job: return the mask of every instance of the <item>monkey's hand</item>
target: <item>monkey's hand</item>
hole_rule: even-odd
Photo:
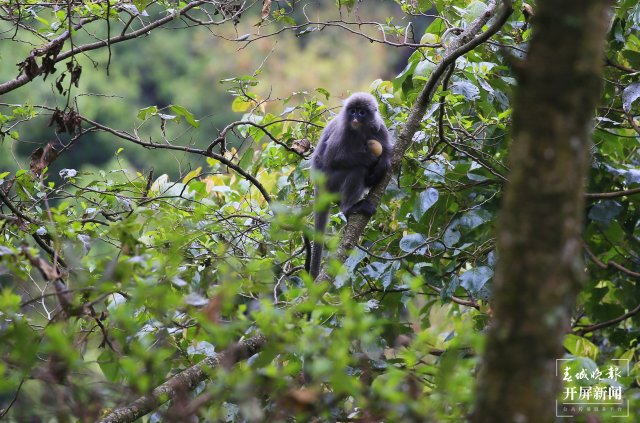
[[[389,170],[391,166],[390,160],[388,155],[382,155],[376,163],[371,166],[369,172],[365,178],[365,184],[369,187],[376,185],[385,175]]]

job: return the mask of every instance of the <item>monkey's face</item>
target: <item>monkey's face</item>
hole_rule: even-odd
[[[355,130],[360,129],[364,125],[368,124],[371,119],[371,112],[367,109],[363,107],[356,106],[352,106],[347,109],[347,114],[349,122],[350,127]]]

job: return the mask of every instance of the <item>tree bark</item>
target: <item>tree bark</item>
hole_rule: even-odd
[[[478,387],[474,422],[550,422],[556,419],[555,411],[559,380],[555,375],[555,359],[563,356],[563,336],[569,329],[571,311],[584,273],[581,257],[581,235],[584,210],[584,183],[589,156],[591,122],[600,92],[605,40],[609,18],[609,2],[604,0],[538,0],[534,25],[534,34],[526,60],[519,67],[519,85],[514,104],[513,143],[510,160],[512,169],[506,189],[497,231],[499,259],[494,278],[493,318]]]
[[[222,365],[229,366],[237,362],[248,358],[263,349],[267,342],[266,338],[262,334],[237,343],[222,352],[206,358],[195,365],[174,376],[148,394],[141,397],[121,408],[112,410],[97,423],[117,423],[132,422],[154,410],[180,393],[189,392],[195,388],[199,383],[209,378],[211,370]]]

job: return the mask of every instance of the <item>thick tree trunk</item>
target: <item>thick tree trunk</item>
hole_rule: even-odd
[[[526,61],[521,66],[519,86],[514,105],[513,145],[510,159],[512,170],[506,190],[498,228],[498,244],[499,258],[494,283],[493,319],[477,392],[477,402],[473,420],[477,422],[550,422],[555,420],[555,400],[559,382],[555,375],[555,359],[561,357],[563,336],[569,328],[571,311],[583,272],[580,237],[583,223],[584,182],[589,156],[591,121],[599,94],[604,43],[608,22],[609,2],[604,0],[538,0],[534,26],[535,32]]]

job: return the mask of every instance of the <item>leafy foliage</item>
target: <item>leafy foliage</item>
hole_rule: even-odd
[[[126,162],[92,171],[68,167],[55,176],[48,169],[55,157],[1,175],[0,404],[14,421],[57,416],[92,421],[148,392],[177,373],[224,350],[232,351],[238,340],[261,334],[268,340],[262,350],[248,360],[220,364],[193,392],[180,392],[149,419],[195,414],[205,421],[363,420],[368,421],[462,421],[471,412],[474,379],[490,315],[491,280],[497,255],[493,236],[504,182],[509,170],[511,99],[516,83],[517,55],[525,53],[531,33],[518,9],[496,37],[459,59],[442,82],[416,136],[362,241],[343,264],[328,257],[333,283],[314,283],[304,271],[304,234],[310,235],[309,143],[313,146],[332,111],[335,92],[322,87],[273,99],[260,92],[261,72],[227,78],[222,85],[232,99],[224,107],[243,116],[223,130],[207,147],[178,136],[184,127],[201,132],[203,111],[193,112],[189,101],[197,96],[140,107],[131,130],[112,129],[98,118],[83,121],[78,138],[98,130],[106,140],[125,142],[128,148],[146,148],[158,155],[174,151],[201,160],[180,178],[129,170]],[[640,259],[637,254],[640,231],[638,151],[640,103],[638,91],[640,5],[619,0],[609,37],[605,84],[593,134],[593,153],[584,236],[588,274],[565,345],[568,356],[579,356],[594,368],[611,359],[631,359],[631,375],[622,380],[636,415],[640,408],[637,398]],[[406,123],[410,109],[456,33],[455,28],[468,26],[487,6],[480,1],[397,1],[407,13],[425,13],[434,5],[439,15],[426,29],[404,69],[388,80],[376,79],[369,88],[378,97],[387,126],[396,131]],[[146,14],[175,13],[186,5],[160,2],[155,10],[145,2],[90,4],[68,10],[15,4],[11,14],[30,12],[27,22],[43,34],[57,35],[67,28],[69,17],[116,21],[127,14],[144,26]],[[262,15],[261,30],[312,31],[297,9],[275,9],[264,19],[265,2],[256,10],[217,9],[203,4],[200,19],[222,15],[220,24]],[[45,107],[27,103],[4,105],[0,128],[5,144],[22,138],[16,124],[34,118]],[[331,220],[328,251],[335,249],[344,217],[336,213]],[[404,40],[403,28],[387,24],[388,40]],[[142,138],[139,125],[154,121],[159,126]],[[356,1],[338,1],[337,7],[356,13]],[[161,75],[166,90],[179,79]],[[379,33],[363,30],[361,36],[382,38]],[[91,71],[85,63],[80,81]],[[338,61],[320,64],[336,68]]]

